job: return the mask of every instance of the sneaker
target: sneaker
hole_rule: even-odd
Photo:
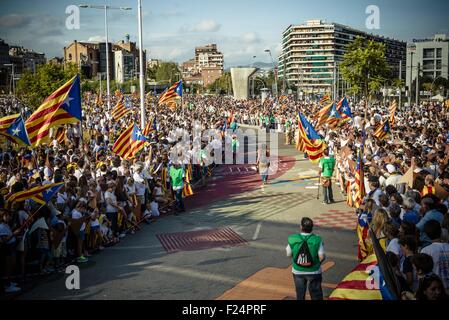
[[[5,287],[5,293],[16,293],[21,291],[21,288],[20,288],[16,286],[11,285],[7,287]]]
[[[85,263],[89,261],[86,257],[82,256],[78,258],[77,257],[77,262],[80,263]]]
[[[328,205],[331,203],[324,201],[321,203],[324,205]]]
[[[103,246],[99,246],[98,250],[99,249],[101,251],[105,249]]]
[[[127,236],[125,235],[127,234],[123,233],[119,235],[119,238],[123,238]]]

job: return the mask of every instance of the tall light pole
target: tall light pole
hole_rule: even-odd
[[[12,68],[12,87],[14,97],[15,95],[15,66],[12,62],[11,64],[4,64],[4,66],[7,66]]]
[[[267,49],[264,51],[270,55],[270,56],[273,68],[274,75],[275,79],[276,97],[278,96],[278,87],[277,74],[274,62],[272,55],[271,50]],[[285,69],[285,66],[284,67]]]
[[[139,40],[139,49],[140,78],[140,87],[141,121],[141,125],[142,131],[145,127],[145,79],[143,55],[144,50],[143,45],[142,21],[142,7],[141,0],[138,0],[138,18]]]
[[[254,75],[251,77],[252,81],[252,98],[256,97],[255,96],[255,83],[254,85],[255,79],[255,75]],[[252,67],[254,68],[256,56],[253,56],[253,60]]]
[[[413,59],[414,49],[413,47],[409,47],[410,57],[411,55],[410,64],[410,78],[409,89],[408,87],[409,94],[408,101],[409,107],[411,106],[412,96],[412,90],[413,72]]]
[[[111,108],[110,99],[110,79],[109,54],[109,42],[108,33],[107,12],[109,10],[124,10],[122,11],[132,10],[132,8],[128,7],[116,7],[104,5],[103,6],[93,5],[79,5],[80,8],[84,8],[99,9],[104,10],[105,27],[106,45],[106,66],[107,94],[107,102],[108,110],[112,109]]]

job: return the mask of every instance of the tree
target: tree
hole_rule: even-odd
[[[384,44],[378,43],[371,40],[368,41],[361,37],[357,37],[352,43],[348,45],[344,56],[343,61],[340,65],[340,69],[343,79],[351,85],[351,93],[356,94],[362,93],[367,100],[367,104],[368,104],[370,96],[375,92],[379,90],[389,73],[389,67],[385,55],[386,48]]]
[[[207,88],[211,93],[226,94],[230,92],[231,80],[231,73],[229,72],[225,72],[221,77],[214,81],[214,83],[210,84]]]
[[[73,64],[68,64],[66,67],[53,64],[46,64],[37,67],[36,74],[32,72],[28,71],[23,74],[17,85],[17,97],[32,109],[38,108],[43,101],[65,83],[79,73],[79,69],[77,65]]]
[[[165,81],[169,81],[172,83],[179,80],[180,78],[180,71],[177,64],[173,62],[163,62],[158,65],[155,75],[155,77],[157,82]]]

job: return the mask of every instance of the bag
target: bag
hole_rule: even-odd
[[[324,187],[329,187],[331,183],[331,178],[321,177],[321,185]]]
[[[313,266],[313,259],[311,255],[309,247],[307,242],[308,240],[311,236],[310,235],[307,239],[301,237],[303,241],[296,257],[295,258],[296,264],[301,267],[307,268]]]

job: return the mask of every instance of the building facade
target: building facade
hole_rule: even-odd
[[[223,73],[221,67],[216,66],[218,67],[211,66],[213,67],[203,67],[201,75],[202,75],[203,86],[207,87],[208,86],[212,84],[218,79],[220,78]]]
[[[125,50],[118,50],[114,52],[114,60],[115,78],[116,82],[121,84],[127,81],[131,80],[136,76],[135,71],[135,62],[134,55]]]
[[[431,39],[415,39],[408,49],[407,56],[407,66],[406,85],[409,89],[411,84],[415,81],[418,74],[418,65],[421,76],[430,79],[435,80],[440,77],[448,79],[449,71],[449,40],[445,34],[437,34]]]
[[[9,82],[9,77],[11,70],[11,68],[6,65],[10,64],[10,60],[9,51],[10,47],[9,46],[4,40],[0,39],[0,93],[1,91],[6,92],[8,92],[10,87]]]
[[[128,36],[126,41],[120,41],[116,43],[109,43],[107,46],[105,42],[99,43],[81,42],[75,41],[68,46],[64,48],[64,63],[74,63],[80,66],[82,73],[88,78],[95,78],[99,73],[102,74],[103,79],[106,78],[107,60],[106,48],[108,49],[109,61],[109,75],[111,80],[114,80],[117,73],[114,67],[119,64],[114,61],[116,51],[122,52],[123,53],[118,55],[119,60],[123,58],[123,55],[127,56],[126,61],[127,67],[130,62],[129,54],[133,56],[133,75],[137,74],[139,70],[139,58],[140,53],[135,42],[130,42]],[[144,63],[144,67],[146,64],[146,52],[145,50],[143,55]],[[119,74],[123,74],[123,70],[120,70]],[[144,68],[144,72],[146,73],[146,68]],[[120,65],[123,66],[122,60]]]
[[[223,71],[224,59],[224,55],[218,51],[216,44],[208,44],[208,45],[197,47],[195,49],[195,62],[199,72],[201,72],[203,67],[219,67]]]
[[[88,78],[96,77],[99,71],[100,62],[99,51],[99,44],[97,43],[79,42],[76,40],[68,46],[64,48],[64,64],[74,63],[80,67],[82,73]]]
[[[340,96],[345,85],[338,73],[338,64],[342,61],[346,50],[346,46],[355,40],[357,36],[386,44],[386,57],[391,70],[391,77],[399,78],[399,66],[402,62],[402,79],[405,79],[406,50],[407,46],[405,42],[373,35],[336,23],[327,23],[321,20],[311,20],[302,25],[290,25],[283,33],[282,52],[279,58],[279,68],[278,73],[280,78],[285,78],[289,84],[299,88],[303,92],[308,94],[332,92],[334,84],[334,74],[336,78],[336,85]]]

